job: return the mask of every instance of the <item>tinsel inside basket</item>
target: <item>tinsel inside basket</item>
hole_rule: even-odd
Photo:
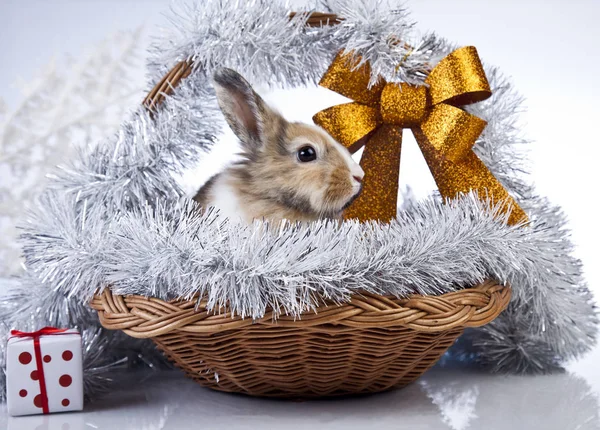
[[[411,383],[437,362],[466,327],[477,327],[491,322],[507,307],[511,294],[511,288],[489,281],[477,286],[438,296],[416,295],[402,299],[365,293],[356,295],[347,303],[337,304],[326,301],[313,313],[305,313],[299,318],[278,315],[272,309],[259,319],[244,318],[225,312],[215,314],[206,308],[206,302],[198,299],[166,301],[134,295],[128,296],[113,295],[109,288],[92,300],[91,306],[99,312],[101,324],[108,329],[123,330],[126,334],[138,338],[151,338],[166,355],[191,378],[201,384],[216,390],[268,397],[307,398],[379,392]],[[193,70],[191,62],[181,61],[157,84],[143,102],[151,113]],[[305,22],[308,26],[333,25],[342,21],[334,14],[312,13]]]

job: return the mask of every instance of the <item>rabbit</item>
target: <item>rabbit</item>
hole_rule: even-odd
[[[289,122],[267,104],[241,75],[232,69],[222,68],[214,72],[213,81],[219,106],[228,124],[241,143],[241,159],[210,179],[197,191],[194,198],[203,208],[216,207],[220,214],[234,220],[251,223],[256,220],[303,222],[326,218],[341,219],[342,213],[358,196],[362,188],[363,170],[352,158],[350,152],[320,127],[298,122]]]

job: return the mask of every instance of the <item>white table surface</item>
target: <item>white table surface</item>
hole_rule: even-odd
[[[513,376],[491,375],[467,369],[447,368],[434,368],[416,382],[404,388],[374,395],[330,400],[298,402],[255,398],[218,392],[205,388],[186,378],[178,371],[136,375],[130,387],[114,392],[86,406],[83,412],[17,417],[7,417],[5,405],[0,406],[0,428],[11,430],[69,430],[90,429],[123,430],[227,429],[284,429],[288,430],[320,428],[327,429],[411,429],[494,430],[499,429],[587,430],[600,428],[600,413],[598,397],[599,374],[578,375],[572,372],[543,376]],[[591,359],[600,359],[600,350],[596,350]]]

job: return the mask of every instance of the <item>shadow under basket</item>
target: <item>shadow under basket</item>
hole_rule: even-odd
[[[205,309],[206,303],[198,300],[168,302],[154,298],[113,295],[109,288],[92,300],[91,305],[99,314],[101,324],[108,329],[121,330],[135,338],[151,338],[166,355],[193,380],[212,389],[258,396],[290,398],[307,398],[379,392],[411,383],[437,362],[465,328],[485,325],[497,317],[509,304],[511,288],[488,280],[478,286],[438,296],[413,296],[401,299],[364,293],[353,296],[350,302],[340,304],[328,303],[298,318],[281,316],[274,321],[272,312],[257,320],[235,316],[229,313],[213,314]],[[179,62],[150,92],[143,103],[152,115],[159,106],[193,70],[192,60]],[[306,18],[306,26],[336,25],[343,20],[333,14],[312,12]]]
[[[119,329],[136,338],[151,338],[166,355],[193,380],[212,389],[258,396],[290,398],[307,398],[379,392],[411,383],[437,362],[465,328],[482,326],[497,317],[508,304],[511,294],[511,288],[489,281],[478,286],[438,296],[414,296],[404,299],[367,294],[353,296],[350,302],[339,305],[331,304],[319,307],[316,312],[302,314],[301,320],[281,315],[275,322],[272,311],[259,320],[231,316],[230,312],[216,315],[206,310],[205,303],[196,300],[167,302],[154,298],[113,295],[109,288],[92,300],[91,305],[99,314],[101,324],[108,329]]]

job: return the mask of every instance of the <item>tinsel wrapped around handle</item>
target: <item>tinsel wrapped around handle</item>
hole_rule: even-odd
[[[355,101],[331,107],[317,113],[312,119],[353,152],[365,146],[361,161],[365,173],[364,188],[361,195],[345,213],[345,218],[357,218],[362,221],[371,220],[389,221],[396,216],[402,129],[411,128],[443,198],[450,199],[461,193],[476,191],[480,197],[489,199],[495,204],[500,204],[504,212],[510,211],[509,224],[527,222],[527,215],[471,149],[486,125],[485,121],[463,110],[461,106],[481,101],[491,96],[491,90],[475,47],[467,46],[454,51],[439,62],[430,73],[423,86],[415,86],[404,83],[388,83],[381,77],[374,86],[369,86],[371,71],[368,61],[357,67],[360,60],[356,54],[339,52],[319,84]]]
[[[188,59],[179,62],[156,84],[144,99],[142,103],[151,113],[164,101],[166,97],[172,94],[175,88],[179,85],[181,81],[189,76],[195,67],[192,59]],[[303,24],[307,27],[315,27],[336,25],[342,22],[343,18],[333,13],[311,12],[291,12],[288,19],[300,19]]]

